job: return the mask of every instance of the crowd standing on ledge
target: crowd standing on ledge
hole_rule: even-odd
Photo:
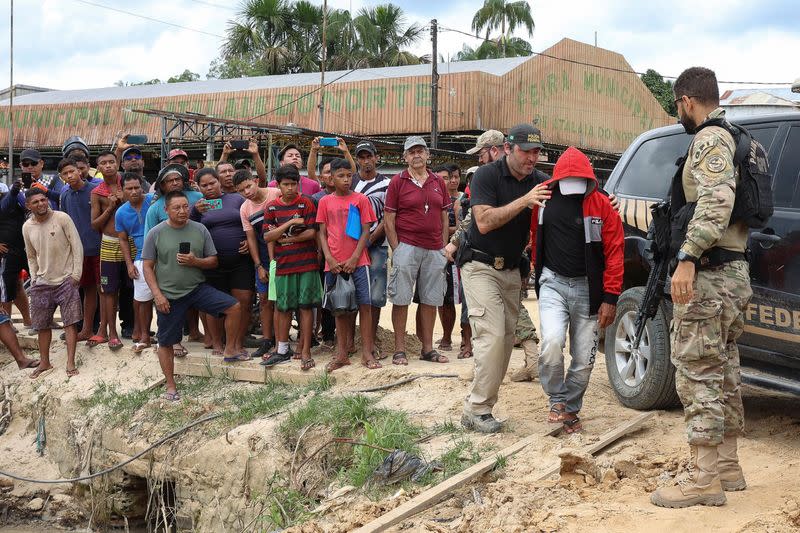
[[[145,181],[142,150],[121,138],[114,151],[100,151],[92,169],[88,145],[75,135],[65,141],[57,175],[44,175],[42,154],[30,147],[19,154],[23,178],[0,192],[0,339],[33,380],[52,369],[49,354],[55,309],[60,308],[67,350],[66,376],[77,376],[76,343],[121,350],[124,338],[131,338],[135,355],[152,347],[152,308],[157,309],[157,357],[166,378],[165,400],[181,400],[174,378],[174,358],[187,356],[182,337],[200,341],[228,364],[258,358],[267,367],[297,359],[304,372],[316,366],[310,349],[319,342],[334,350],[327,371],[347,366],[355,349],[356,319],[360,320],[361,364],[369,370],[379,369],[384,358],[375,343],[381,310],[389,300],[395,337],[391,364],[407,366],[406,325],[410,303],[418,303],[415,334],[422,344],[419,360],[448,364],[458,303],[462,306],[460,359],[475,357],[474,379],[465,399],[461,424],[469,429],[490,433],[503,428],[492,414],[514,345],[522,345],[525,365],[509,375],[514,382],[538,378],[549,402],[548,422],[562,424],[566,433],[583,430],[579,415],[597,352],[598,330],[613,323],[623,278],[623,232],[616,199],[601,190],[588,157],[572,146],[564,151],[549,176],[536,169],[543,143],[539,129],[522,123],[504,135],[495,129],[483,133],[468,154],[477,154],[480,166],[468,169],[464,185],[457,164],[428,168],[430,153],[423,137],[407,137],[403,154],[407,167],[391,178],[378,172],[379,155],[371,141],[358,142],[354,158],[342,138],[332,142],[338,157],[320,157],[321,138],[314,138],[303,177],[303,155],[295,144],[283,147],[274,180],[266,186],[267,172],[254,139],[244,144],[253,163],[228,161],[236,150],[227,142],[216,168],[189,169],[185,151],[173,149],[152,186]],[[734,142],[724,125],[716,77],[709,69],[694,67],[683,72],[674,85],[678,114],[688,133],[697,132],[672,187],[696,207],[686,229],[671,282],[674,317],[671,342],[678,392],[684,405],[695,475],[689,484],[656,490],[651,502],[664,507],[724,504],[724,491],[746,488],[737,453],[737,438],[744,431],[737,340],[743,329],[743,314],[751,295],[746,257],[747,226],[730,222],[739,176],[733,161]],[[38,334],[39,360],[24,355],[10,319],[12,302],[21,313],[24,325]],[[541,340],[521,300],[531,271],[538,297]],[[254,297],[257,301],[261,339],[249,337]],[[289,345],[292,320],[298,323],[297,353]],[[438,311],[444,334],[434,347],[433,332]],[[698,263],[700,257],[715,259],[711,267]],[[571,361],[565,369],[567,337]]]

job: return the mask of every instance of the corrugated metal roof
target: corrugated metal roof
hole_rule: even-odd
[[[764,93],[779,98],[791,101],[796,103],[800,103],[800,94],[792,92],[789,86],[784,87],[761,88],[745,89],[738,89],[725,91],[721,96],[720,105],[726,105],[739,98],[746,97],[759,93]]]
[[[52,91],[21,96],[15,99],[15,105],[36,105],[61,104],[128,99],[168,97],[192,94],[205,94],[314,85],[319,84],[321,74],[317,72],[269,76],[149,85],[75,90]],[[497,76],[503,75],[530,59],[530,56],[522,57],[456,62],[439,64],[439,73],[483,72]],[[340,82],[367,81],[384,78],[396,78],[426,75],[430,74],[430,64],[361,69],[351,72],[342,78]],[[326,72],[325,77],[326,81],[333,80],[348,72],[348,70]]]
[[[745,95],[738,95],[721,103],[724,106],[760,105],[784,106],[789,107],[796,107],[799,103],[762,91],[758,91],[753,93]]]

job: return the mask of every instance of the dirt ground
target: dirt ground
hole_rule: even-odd
[[[540,481],[541,474],[559,463],[559,453],[580,449],[597,441],[600,435],[639,414],[620,405],[608,383],[603,356],[598,358],[582,410],[585,433],[569,436],[543,437],[507,461],[506,466],[479,479],[430,509],[394,527],[391,531],[525,532],[530,531],[636,531],[668,532],[713,531],[772,532],[797,531],[800,527],[800,412],[797,398],[744,388],[747,434],[740,442],[740,457],[749,487],[744,492],[727,493],[728,503],[723,508],[660,509],[649,504],[649,493],[659,486],[686,477],[688,452],[681,409],[658,412],[641,430],[621,440],[570,474]],[[368,371],[356,363],[337,372],[334,390],[351,391],[387,384],[415,373],[453,373],[457,378],[427,378],[377,393],[380,405],[407,411],[415,421],[428,427],[447,421],[458,423],[472,373],[472,360],[456,360],[459,334],[457,325],[449,364],[422,363],[409,348],[410,364],[407,368],[392,366],[386,358],[384,369]],[[35,385],[15,377],[15,385],[31,402],[21,410],[28,413],[45,392],[87,395],[95,381],[114,373],[116,379],[130,387],[146,387],[156,382],[159,372],[154,352],[137,359],[126,350],[113,357],[95,357],[81,350],[81,376],[68,380],[63,376],[64,350],[56,350],[53,359],[57,370]],[[513,383],[505,381],[494,414],[507,422],[504,432],[490,436],[467,434],[481,449],[497,451],[529,435],[546,433],[552,427],[546,422],[547,400],[538,383]],[[414,496],[402,492],[378,503],[352,493],[322,503],[325,512],[292,531],[350,531]],[[57,475],[57,469],[34,453],[30,440],[35,428],[18,416],[0,440],[0,469],[35,475]],[[436,437],[424,445],[425,455],[432,459],[451,445],[451,436]],[[383,335],[381,350],[391,353],[392,335]],[[520,366],[523,352],[515,349],[510,367]],[[538,324],[535,299],[524,302]],[[392,328],[388,310],[382,314],[382,327]],[[8,382],[14,371],[6,365],[1,374]],[[34,491],[32,487],[18,483],[14,492]],[[437,324],[434,338],[438,338],[442,328]],[[409,325],[413,324],[413,307],[409,315]],[[327,362],[323,356],[316,364]]]

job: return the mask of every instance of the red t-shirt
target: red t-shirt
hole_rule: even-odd
[[[385,211],[396,213],[395,226],[399,242],[431,250],[439,250],[443,248],[442,234],[443,230],[442,219],[442,211],[447,211],[451,203],[449,195],[443,179],[428,170],[428,178],[421,187],[412,178],[407,169],[391,178],[386,195]]]
[[[276,275],[285,275],[318,270],[316,239],[311,239],[302,242],[281,244],[275,240],[275,259],[277,264]],[[264,233],[282,225],[290,219],[295,218],[302,218],[305,225],[312,227],[315,223],[316,209],[312,199],[299,194],[292,203],[286,204],[280,197],[268,204],[264,211]]]
[[[361,224],[371,224],[377,220],[370,202],[364,194],[352,192],[346,196],[340,196],[335,193],[329,194],[320,199],[316,219],[317,223],[326,224],[327,238],[327,243],[332,256],[340,263],[347,261],[355,251],[358,241],[345,234],[350,205],[354,205],[359,209]],[[370,260],[365,246],[358,261],[357,266],[370,265]],[[326,261],[325,270],[329,272],[330,268]]]

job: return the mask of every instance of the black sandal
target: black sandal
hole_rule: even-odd
[[[574,418],[565,418],[562,420],[565,433],[569,434],[578,433],[582,431],[583,429],[580,418],[574,414],[566,413],[565,416],[574,416]]]
[[[555,424],[562,423],[564,419],[565,409],[565,404],[561,403],[554,403],[550,408],[547,421]],[[551,419],[550,414],[556,414],[557,416],[552,418]]]
[[[420,354],[420,359],[427,362],[442,363],[448,363],[449,359],[445,355],[441,354],[435,349],[429,352]]]
[[[405,352],[400,351],[393,354],[392,359],[392,364],[397,365],[403,366],[408,365],[408,360]]]

